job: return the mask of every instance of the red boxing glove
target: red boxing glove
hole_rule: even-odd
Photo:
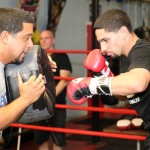
[[[103,55],[101,54],[99,49],[95,49],[91,51],[87,56],[85,60],[83,65],[85,65],[83,66],[94,73],[94,76],[98,76],[109,77],[113,77],[114,75],[111,71],[109,67],[108,68],[108,63],[105,59]]]
[[[94,95],[112,95],[111,93],[110,86],[111,78],[102,78],[96,77],[98,78],[85,77],[87,78],[78,78],[73,80],[68,84],[67,89],[67,93],[68,97],[73,103],[77,104],[81,104],[85,102],[87,98],[92,97]]]

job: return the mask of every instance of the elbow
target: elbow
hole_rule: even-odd
[[[1,127],[0,125],[0,135],[1,133],[1,132],[3,129],[2,125]]]
[[[139,82],[139,83],[134,84],[133,89],[135,92],[136,93],[140,93],[145,91],[148,85],[148,83],[143,83]]]
[[[4,125],[0,125],[0,132],[9,126],[10,125],[8,125],[2,124]]]

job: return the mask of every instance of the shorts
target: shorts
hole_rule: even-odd
[[[34,130],[34,136],[36,144],[40,145],[46,141],[48,141],[50,136],[51,136],[52,139],[55,144],[61,147],[65,146],[66,144],[66,140],[65,133],[62,133],[50,131],[46,131]],[[66,109],[55,109],[55,115],[51,118],[47,120],[44,120],[39,122],[33,123],[36,125],[45,126],[49,126],[61,128],[65,128],[66,122],[65,124],[66,120]]]

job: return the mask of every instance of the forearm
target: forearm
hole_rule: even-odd
[[[9,104],[5,106],[0,108],[0,130],[2,130],[8,126],[16,120],[24,111],[29,105],[29,103],[24,100],[20,97],[19,98],[15,100]]]
[[[132,85],[133,86],[130,81],[124,78],[123,75],[121,75],[114,77],[111,81],[111,86],[110,86],[112,94],[113,95],[126,96],[130,94],[133,94],[135,91],[136,90],[132,88]],[[131,86],[129,85],[131,84]]]
[[[143,92],[147,87],[149,83],[150,78],[149,77],[149,72],[147,70],[143,69],[135,69],[131,71],[123,74],[121,74],[113,78],[111,82],[111,90],[113,95],[127,96],[133,94]]]
[[[68,84],[70,82],[63,80],[62,80],[57,84],[56,89],[56,96],[58,96],[64,89]]]

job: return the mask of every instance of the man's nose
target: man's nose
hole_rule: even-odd
[[[29,48],[33,48],[34,45],[32,39],[30,39],[28,45]]]
[[[100,48],[102,53],[106,51],[107,49],[107,45],[103,42],[102,41],[100,47],[102,48]]]
[[[26,53],[33,48],[34,45],[32,40],[29,40],[28,44],[25,51]]]

